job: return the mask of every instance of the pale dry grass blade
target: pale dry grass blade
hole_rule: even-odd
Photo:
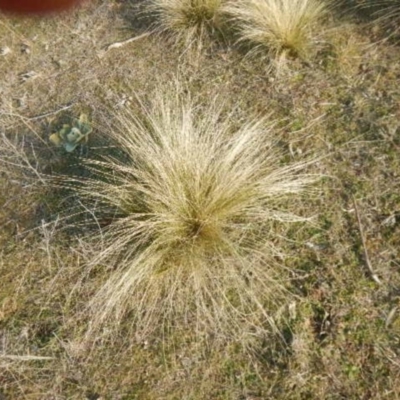
[[[49,360],[53,360],[56,358],[52,357],[43,356],[25,355],[0,355],[0,359],[15,361],[38,361]]]

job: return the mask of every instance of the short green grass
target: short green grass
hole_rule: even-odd
[[[0,130],[12,139],[24,137],[23,148],[43,175],[86,175],[77,162],[110,154],[107,130],[115,126],[116,116],[126,104],[136,113],[141,113],[133,92],[147,104],[161,81],[170,81],[178,76],[205,105],[217,94],[224,99],[223,112],[235,111],[230,118],[235,129],[251,116],[280,121],[275,137],[277,146],[285,155],[281,163],[295,163],[311,158],[320,158],[306,172],[324,175],[317,198],[296,198],[287,204],[293,213],[314,217],[313,224],[276,224],[275,231],[281,238],[278,244],[286,257],[277,261],[286,267],[294,297],[277,313],[279,336],[266,332],[261,337],[211,340],[198,337],[188,324],[169,336],[157,329],[148,338],[132,335],[131,318],[122,319],[118,330],[100,342],[83,340],[87,331],[86,306],[110,276],[110,271],[100,265],[84,273],[88,258],[87,235],[93,235],[93,225],[74,230],[66,229],[65,210],[79,209],[79,197],[70,192],[50,190],[29,173],[17,168],[2,168],[0,202],[0,394],[9,399],[95,399],[267,399],[399,399],[399,310],[400,166],[398,65],[399,49],[389,41],[375,42],[387,32],[379,26],[366,30],[365,20],[351,22],[311,66],[298,59],[287,59],[278,74],[267,70],[264,58],[246,58],[240,49],[227,45],[204,47],[195,65],[176,48],[167,48],[162,36],[150,36],[106,51],[108,45],[142,33],[134,24],[128,29],[124,2],[98,1],[85,4],[84,8],[60,18],[45,21],[1,19],[0,36],[1,60],[2,84],[0,102]],[[69,115],[77,116],[88,111],[95,125],[88,146],[69,157],[47,141],[50,134]],[[365,261],[365,249],[382,285],[375,283]],[[353,198],[356,203],[362,224],[357,223]],[[0,159],[10,153],[2,145]]]

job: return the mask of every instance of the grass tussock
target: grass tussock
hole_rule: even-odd
[[[156,28],[162,33],[167,33],[174,37],[177,43],[182,43],[188,47],[195,42],[199,42],[203,38],[218,28],[220,16],[220,9],[224,0],[151,0],[145,10],[156,19]]]
[[[257,50],[268,51],[274,54],[286,52],[306,59],[315,47],[323,31],[324,18],[328,9],[327,4],[319,0],[240,0],[228,3],[224,8],[226,13],[230,15],[238,27],[240,41],[247,42]]]
[[[198,331],[226,334],[240,329],[243,334],[254,325],[259,327],[272,322],[271,313],[287,295],[285,289],[288,274],[281,264],[283,256],[273,243],[280,239],[274,235],[274,225],[305,220],[281,208],[286,197],[295,196],[315,180],[314,176],[299,173],[307,164],[280,165],[281,153],[275,149],[272,128],[265,128],[265,120],[251,121],[234,130],[230,116],[223,117],[215,99],[207,108],[200,108],[186,95],[182,95],[173,90],[167,90],[155,95],[150,106],[145,107],[142,116],[126,111],[119,118],[119,128],[109,133],[125,154],[122,161],[115,158],[88,162],[95,176],[82,182],[80,192],[87,204],[96,204],[97,209],[107,210],[114,219],[98,240],[98,253],[90,263],[93,268],[103,265],[112,271],[108,279],[91,303],[94,327],[111,321],[118,322],[129,312],[134,321],[136,334],[145,334],[161,326],[168,328],[180,322],[193,324]]]

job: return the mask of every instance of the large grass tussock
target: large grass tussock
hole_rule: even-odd
[[[96,176],[84,181],[80,190],[87,203],[94,201],[99,209],[106,210],[113,220],[101,237],[98,253],[91,263],[93,267],[103,265],[111,270],[109,278],[92,302],[94,326],[110,321],[120,321],[127,312],[134,321],[136,333],[145,333],[161,325],[168,326],[183,321],[195,324],[198,330],[224,334],[243,326],[262,325],[271,320],[271,311],[284,298],[286,273],[278,260],[281,252],[274,245],[274,225],[304,220],[282,209],[282,202],[291,196],[296,196],[316,178],[299,173],[307,164],[280,165],[281,153],[274,149],[272,128],[266,128],[264,120],[252,121],[234,129],[230,116],[223,117],[214,100],[208,108],[198,108],[188,95],[180,95],[170,89],[161,94],[156,95],[140,116],[128,111],[119,116],[119,128],[109,133],[126,155],[120,159],[109,158],[104,161],[88,161]]]
[[[247,42],[257,50],[268,51],[274,53],[281,53],[285,51],[305,58],[309,56],[320,36],[323,29],[324,18],[327,12],[327,4],[319,0],[241,0],[229,2],[224,8],[225,12],[229,14],[238,26],[240,41]]]

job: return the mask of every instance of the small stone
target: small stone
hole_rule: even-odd
[[[34,71],[32,71],[34,70],[30,71],[23,73],[19,75],[20,77],[21,82],[23,83],[29,80],[36,78],[38,75],[39,74]]]
[[[0,50],[0,55],[3,56],[7,55],[7,54],[11,53],[11,49],[7,46],[3,46],[5,47],[1,47]]]
[[[385,219],[382,223],[383,227],[384,226],[392,227],[396,225],[396,215],[394,214]]]
[[[21,53],[26,54],[30,54],[31,52],[30,47],[26,44],[21,44],[20,49],[21,49]]]

